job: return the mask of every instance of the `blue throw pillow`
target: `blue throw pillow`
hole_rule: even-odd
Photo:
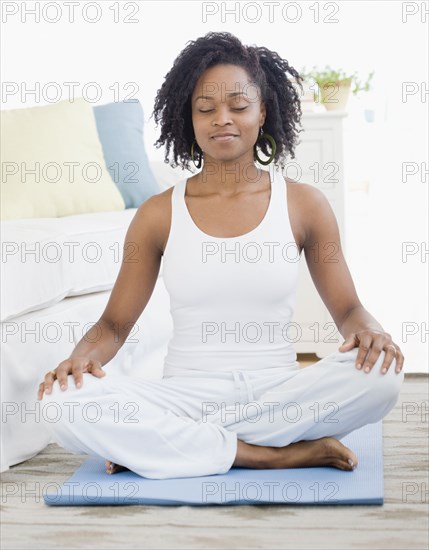
[[[162,192],[150,168],[143,140],[143,128],[144,124],[143,111],[140,101],[134,102],[117,102],[93,107],[98,133],[102,146],[107,167],[124,200],[126,208],[138,208],[148,197]]]

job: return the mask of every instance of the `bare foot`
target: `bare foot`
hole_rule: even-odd
[[[296,442],[284,447],[267,447],[248,444],[238,439],[237,455],[233,466],[237,467],[270,469],[297,468],[328,466],[348,471],[354,470],[358,464],[358,459],[354,452],[333,437],[324,437],[319,439]],[[106,460],[106,473],[112,474],[128,470],[128,468]]]
[[[329,466],[344,470],[354,470],[359,462],[355,453],[333,437],[324,437],[316,440],[301,441],[291,444],[285,447],[279,448],[278,459],[278,464],[284,464],[284,466],[276,466],[286,468],[296,468],[322,466]]]
[[[105,461],[106,473],[111,474],[117,473],[119,472],[128,470],[128,468],[116,464],[108,460]]]
[[[237,455],[233,466],[252,468],[262,468],[266,469],[275,468],[299,468],[323,466],[329,466],[344,470],[350,471],[356,468],[358,461],[357,457],[354,452],[345,446],[339,441],[332,437],[325,437],[315,440],[309,440],[297,442],[283,447],[265,447],[248,444],[238,439]]]

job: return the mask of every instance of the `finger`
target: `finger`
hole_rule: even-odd
[[[76,387],[78,388],[82,387],[83,383],[83,373],[90,373],[96,376],[100,376],[96,370],[101,368],[101,364],[99,361],[91,359],[86,359],[79,364],[75,365],[72,372],[74,379]],[[106,375],[102,370],[102,376]]]
[[[363,368],[364,372],[369,373],[372,369],[374,365],[377,361],[378,360],[380,355],[383,350],[380,346],[373,343],[369,350],[367,357],[363,365]]]
[[[106,372],[102,369],[102,365],[100,361],[94,359],[92,360],[91,361],[91,374],[92,374],[97,377],[101,377],[105,376]]]
[[[55,381],[55,377],[53,373],[50,370],[45,376],[44,382],[45,392],[46,394],[50,394],[52,389],[53,382]]]
[[[394,346],[393,345],[389,345],[384,351],[385,351],[385,356],[383,362],[381,366],[381,372],[382,374],[386,374],[392,363],[392,362],[395,358],[396,354],[396,350]]]
[[[40,400],[43,398],[44,388],[44,383],[40,383],[42,384],[39,384],[39,388],[37,394],[37,399]]]
[[[88,360],[84,360],[83,362],[73,364],[71,373],[73,377],[76,388],[81,388],[83,384],[83,373],[89,372],[88,371],[88,366],[89,362]]]
[[[354,336],[349,337],[351,338],[346,339],[343,343],[339,348],[340,351],[343,351],[351,349],[354,347],[355,347],[356,341]]]
[[[399,348],[397,348],[396,363],[395,372],[398,374],[403,369],[404,361],[404,356]]]
[[[356,368],[361,369],[366,359],[368,353],[370,349],[371,341],[369,338],[363,338],[360,342],[359,344],[358,351],[356,359]]]
[[[57,368],[56,370],[56,374],[58,382],[62,391],[66,390],[68,386],[67,381],[68,374],[70,365],[71,364],[71,360],[67,359],[67,360],[61,362]]]

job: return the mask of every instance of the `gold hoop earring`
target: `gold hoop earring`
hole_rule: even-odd
[[[267,165],[271,163],[275,157],[276,151],[276,142],[274,138],[269,133],[264,133],[261,126],[260,135],[254,147],[254,159],[258,162],[263,165]],[[259,158],[257,150],[257,143],[262,139],[266,139],[270,143],[271,149],[271,154],[268,160],[264,161]]]
[[[201,168],[202,162],[202,152],[199,153],[199,156],[197,164],[195,161],[194,154],[194,147],[196,143],[196,140],[194,140],[191,147],[191,157],[192,161],[197,169]],[[198,144],[197,145],[198,147]]]

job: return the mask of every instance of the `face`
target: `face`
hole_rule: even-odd
[[[208,69],[202,74],[197,82],[192,95],[192,118],[196,141],[203,152],[205,162],[210,161],[226,162],[237,160],[245,162],[253,162],[253,148],[258,138],[260,129],[265,121],[266,111],[265,106],[261,99],[260,90],[249,79],[247,72],[242,67],[229,64],[219,64]]]

